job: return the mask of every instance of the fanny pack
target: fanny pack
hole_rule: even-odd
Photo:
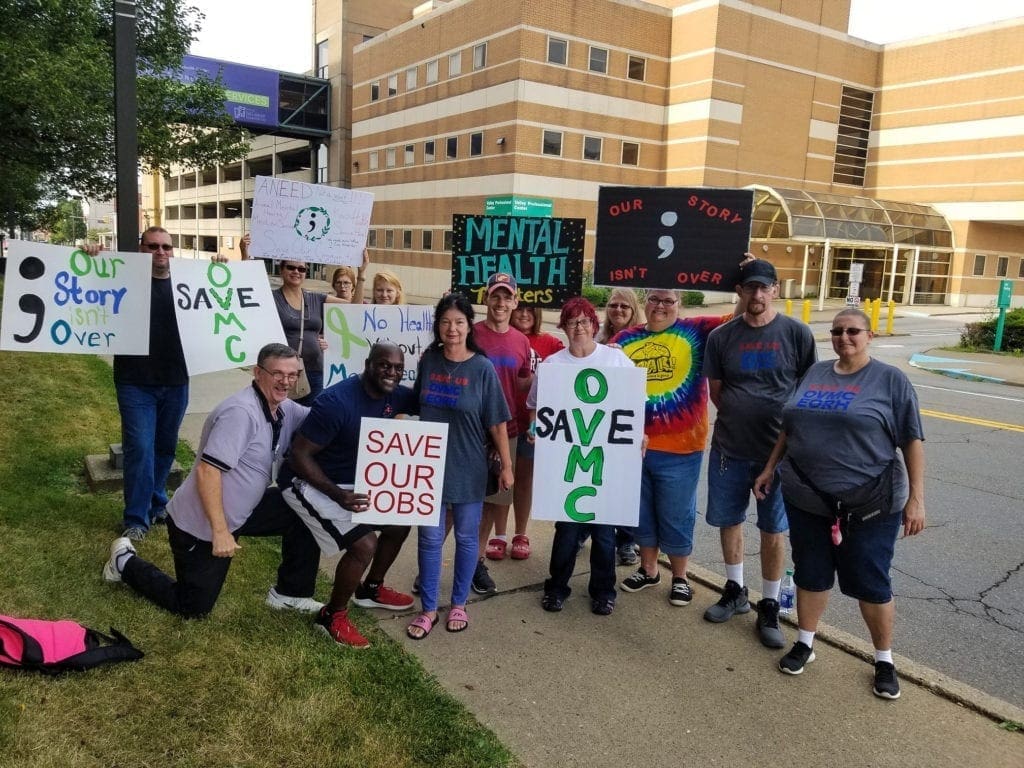
[[[788,458],[791,467],[803,483],[816,494],[835,517],[861,521],[867,520],[881,514],[889,514],[893,504],[894,473],[897,462],[895,455],[878,476],[859,486],[834,494],[829,494],[818,488],[792,458]]]

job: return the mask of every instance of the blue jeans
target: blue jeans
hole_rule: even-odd
[[[447,514],[452,514],[454,522],[455,558],[451,605],[466,605],[471,583],[478,560],[478,537],[483,505],[483,501],[443,505],[438,526],[420,526],[418,532],[418,562],[420,578],[420,595],[423,612],[437,611],[443,543],[445,538]]]
[[[696,494],[703,454],[702,450],[684,455],[661,451],[647,450],[642,466],[639,524],[635,531],[635,541],[642,547],[660,547],[661,551],[670,556],[688,556],[692,553],[694,528],[696,513]]]
[[[124,526],[148,529],[153,517],[162,513],[168,502],[166,482],[175,458],[179,430],[189,399],[189,386],[157,387],[120,384],[115,386],[122,427],[122,445],[124,460]]]
[[[311,407],[316,397],[323,389],[323,371],[313,371],[307,370],[306,373],[310,388],[310,393],[304,397],[295,401],[300,404]]]
[[[615,585],[616,580],[615,565],[615,527],[606,525],[578,524],[559,520],[555,525],[550,564],[550,577],[545,581],[544,592],[566,599],[572,592],[568,584],[576,562],[581,530],[588,530],[592,539],[590,557],[591,571],[588,590],[592,599],[614,601],[616,596]]]
[[[742,524],[745,520],[754,481],[764,466],[764,462],[755,462],[727,457],[713,446],[709,452],[708,487],[708,497],[706,520],[712,526],[723,528]],[[783,533],[789,529],[782,494],[780,475],[777,469],[773,478],[771,491],[765,499],[756,501],[757,517],[757,526],[761,531],[771,534]]]

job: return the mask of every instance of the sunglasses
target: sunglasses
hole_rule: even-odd
[[[868,331],[865,329],[853,327],[854,328],[831,328],[830,332],[833,337],[841,337],[844,333],[851,337],[855,337],[864,332]]]
[[[606,309],[631,309],[630,305],[622,303],[610,303],[606,305]]]
[[[304,274],[308,272],[307,267],[303,266],[297,266],[289,264],[285,264],[282,268],[298,272]]]
[[[174,246],[171,244],[154,243],[148,242],[143,242],[142,246],[147,249],[153,251],[160,251],[171,252]]]

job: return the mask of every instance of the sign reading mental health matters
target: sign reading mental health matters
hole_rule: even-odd
[[[447,443],[448,424],[400,419],[362,418],[354,488],[355,492],[368,494],[370,502],[367,511],[352,514],[353,522],[374,525],[439,525]]]
[[[171,259],[170,268],[175,312],[188,372],[193,375],[255,364],[260,348],[271,342],[287,343],[272,296],[264,263],[251,261],[233,262],[216,262],[205,260]]]
[[[559,307],[568,299],[581,294],[585,220],[541,217],[483,216],[456,214],[453,218],[452,290],[463,293],[475,304],[484,304],[487,281],[491,275],[500,272],[511,274],[517,281],[519,302],[537,307]]]
[[[533,489],[536,498],[546,500],[533,506],[533,518],[546,520],[628,526],[638,525],[646,384],[645,371],[635,367],[589,368],[557,364],[546,364],[538,367],[538,381]]]
[[[290,259],[319,263],[358,266],[362,264],[374,199],[371,193],[274,177],[256,176],[252,210],[250,255],[258,258]]]
[[[415,381],[419,358],[433,340],[433,309],[428,306],[406,305],[359,305],[325,304],[323,327],[327,348],[324,352],[324,387],[363,372],[366,358],[373,343],[390,342],[398,346],[405,358],[405,371],[402,383],[411,387]]]
[[[753,192],[746,189],[698,188],[602,187],[599,191],[594,276],[595,285],[667,289],[733,291],[739,275],[739,265],[749,247]]]
[[[11,351],[51,352],[75,354],[114,354],[147,355],[149,348],[152,260],[148,255],[137,253],[103,253],[93,258],[80,249],[15,240],[10,242],[4,292],[3,313],[0,329],[0,349]]]

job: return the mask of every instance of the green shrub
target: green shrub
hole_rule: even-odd
[[[969,350],[993,350],[997,318],[994,317],[988,320],[967,324],[961,333],[960,347]],[[1002,344],[1002,351],[1017,351],[1024,350],[1024,308],[1017,308],[1007,312],[1005,319]]]
[[[705,296],[703,292],[697,291],[682,291],[682,305],[687,307],[704,306],[705,302]]]
[[[584,266],[583,279],[582,296],[596,307],[604,307],[610,297],[612,290],[611,288],[595,287],[593,283],[593,263],[588,263]]]

